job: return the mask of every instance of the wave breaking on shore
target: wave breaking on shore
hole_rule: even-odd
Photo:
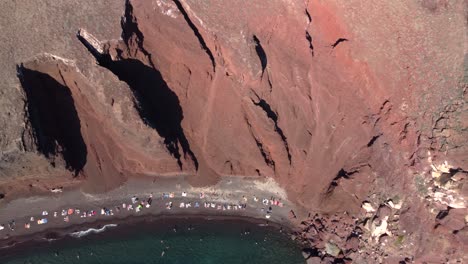
[[[100,233],[105,231],[109,228],[115,227],[119,226],[116,224],[109,224],[105,225],[101,228],[95,229],[97,228],[90,228],[86,230],[74,232],[69,234],[71,236],[76,238],[80,238],[90,234],[95,234]]]

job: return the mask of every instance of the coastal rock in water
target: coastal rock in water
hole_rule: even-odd
[[[308,259],[314,256],[317,256],[318,255],[318,251],[316,249],[310,248],[305,248],[302,250],[302,254],[305,259]]]

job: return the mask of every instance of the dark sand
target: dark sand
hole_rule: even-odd
[[[286,193],[271,180],[263,182],[239,177],[225,177],[216,185],[209,187],[191,187],[186,181],[184,176],[167,178],[147,179],[138,179],[129,181],[122,187],[104,194],[87,194],[79,190],[71,190],[61,193],[16,199],[0,205],[0,224],[5,224],[5,229],[0,231],[0,248],[4,251],[13,253],[24,246],[33,245],[39,241],[62,238],[73,232],[82,231],[92,228],[98,229],[107,224],[114,224],[123,225],[143,221],[158,221],[177,218],[192,218],[196,221],[214,219],[233,219],[253,221],[256,223],[274,225],[288,230],[294,227],[288,217],[289,210],[296,208],[287,200]],[[146,200],[151,193],[153,197],[153,202],[150,208],[143,208],[141,212],[129,211],[122,208],[122,203],[131,204],[131,198],[134,194],[142,200]],[[70,216],[70,222],[64,222],[61,210],[75,207],[82,211],[96,210],[98,215],[91,217],[83,218],[75,214]],[[213,202],[217,204],[247,204],[246,209],[232,210],[219,210],[212,208],[204,208],[204,202]],[[262,198],[272,198],[280,199],[284,203],[283,207],[262,204]],[[31,215],[36,219],[47,218],[49,223],[41,225],[30,221]],[[103,207],[113,209],[114,215],[107,216],[99,214]],[[192,202],[192,208],[179,208],[179,202]],[[16,223],[16,227],[13,232],[8,228],[7,222],[13,219]],[[174,192],[176,197],[163,199],[162,193]],[[273,210],[270,218],[266,219],[266,211],[271,206]],[[167,210],[165,204],[170,201],[174,203],[171,210]],[[45,210],[49,212],[49,216],[41,216],[41,212]],[[31,229],[25,229],[24,223],[31,223]],[[200,208],[194,208],[195,201],[200,203]],[[199,195],[202,191],[206,195],[202,200]],[[187,197],[180,196],[183,191],[187,192]],[[53,215],[56,210],[59,214],[55,219]],[[121,208],[121,212],[116,212],[116,206]],[[254,195],[259,199],[256,203],[253,198]]]

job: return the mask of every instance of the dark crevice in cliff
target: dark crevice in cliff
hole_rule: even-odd
[[[224,165],[227,166],[229,166],[230,174],[233,174],[234,173],[234,169],[233,165],[231,161],[227,160],[228,161],[225,161]]]
[[[461,173],[468,174],[468,171],[466,171],[461,168],[450,168],[448,173],[442,173],[440,177],[436,180],[441,184],[444,185],[450,181],[457,173]]]
[[[136,59],[112,60],[109,54],[102,54],[86,39],[78,32],[78,38],[95,57],[99,65],[108,69],[116,75],[121,80],[127,83],[133,92],[135,100],[135,106],[140,116],[146,124],[156,130],[161,137],[164,138],[164,143],[171,155],[175,157],[180,168],[183,169],[180,147],[185,158],[189,157],[193,162],[198,171],[198,161],[192,150],[181,126],[181,122],[183,118],[183,114],[178,97],[168,86],[159,72],[152,63],[151,54],[144,49],[143,44],[144,37],[138,26],[137,19],[133,14],[133,5],[127,0],[125,7],[125,13],[121,21],[122,31],[122,38],[127,45],[131,47],[131,42],[136,42],[139,48],[133,52],[141,51],[146,57],[151,67]],[[130,54],[130,56],[136,56],[136,54]]]
[[[121,21],[122,33],[122,38],[127,45],[131,40],[132,35],[136,36],[135,40],[137,44],[140,51],[148,58],[150,63],[152,64],[151,58],[151,54],[144,49],[143,45],[144,37],[143,33],[139,30],[138,26],[137,19],[133,14],[133,7],[129,0],[126,0],[125,5],[125,12],[123,17]]]
[[[135,106],[140,116],[146,124],[156,130],[161,137],[164,138],[164,143],[169,152],[175,157],[180,168],[183,169],[179,144],[185,157],[189,155],[198,171],[198,161],[191,149],[188,141],[184,133],[181,123],[183,119],[183,111],[178,97],[168,86],[162,77],[159,71],[142,63],[141,61],[133,59],[127,59],[113,62],[109,55],[103,55],[96,58],[100,66],[107,68],[121,80],[128,84],[135,97]]]
[[[450,208],[446,209],[448,210],[443,210],[439,211],[439,212],[436,216],[436,220],[441,220],[445,218],[447,216],[448,216]]]
[[[392,110],[392,106],[389,100],[385,100],[380,107],[377,113],[365,116],[365,120],[361,123],[364,124],[371,124],[374,126],[372,127],[377,127],[382,117],[386,116]],[[396,122],[394,122],[390,124],[395,126]]]
[[[464,168],[459,167],[457,168],[450,168],[449,170],[449,174],[450,172],[451,176],[455,176],[454,175],[459,172],[464,173],[468,173],[468,171],[463,169]]]
[[[312,19],[310,14],[307,8],[305,8],[305,13],[307,17],[309,25],[312,21]]]
[[[256,136],[253,130],[252,126],[247,117],[248,116],[244,116],[245,121],[254,140],[255,140],[257,147],[259,150],[264,160],[265,164],[266,164],[275,171],[275,162],[270,155],[269,151],[268,150],[264,148],[263,144]]]
[[[253,35],[253,40],[255,44],[255,49],[260,61],[262,69],[262,75],[261,73],[262,78],[267,65],[267,57],[266,53],[261,44],[259,39],[258,39],[256,35]]]
[[[288,156],[289,164],[293,163],[292,162],[292,158],[286,136],[284,134],[281,128],[279,127],[278,122],[278,117],[276,113],[272,110],[270,105],[264,100],[263,99],[259,99],[258,103],[253,100],[252,101],[255,105],[259,107],[266,113],[268,118],[271,119],[274,123],[275,131],[280,137],[282,141]]]
[[[345,179],[349,179],[351,175],[352,175],[358,172],[360,170],[356,170],[350,171],[349,172],[343,169],[339,169],[341,170],[337,173],[337,175],[334,179],[334,181],[337,181],[343,178]]]
[[[370,141],[368,142],[367,147],[371,147],[382,134],[378,134],[378,135],[372,137]]]
[[[340,38],[336,40],[334,44],[331,45],[333,49],[337,47],[340,43],[348,41],[348,39],[344,38]]]
[[[311,35],[310,35],[308,31],[306,31],[306,38],[309,44],[309,48],[311,52],[312,58],[314,55],[314,48]]]
[[[216,64],[213,54],[207,45],[203,37],[196,26],[195,25],[191,20],[188,14],[179,0],[173,0],[189,26],[192,30],[199,41],[200,44],[205,51],[209,57],[211,61],[213,69],[215,72]]]
[[[330,184],[326,192],[327,194],[331,194],[338,185],[339,181],[342,179],[350,179],[350,176],[360,171],[359,170],[359,169],[354,170],[349,172],[343,169],[343,168],[339,170],[339,171],[335,177]]]
[[[29,121],[32,128],[35,142],[38,150],[48,158],[52,160],[52,164],[55,164],[54,158],[59,154],[61,154],[66,164],[67,169],[74,172],[76,177],[86,164],[87,156],[87,148],[81,133],[81,126],[79,117],[75,107],[74,100],[68,87],[64,86],[47,74],[28,69],[21,65],[17,68],[20,81],[27,98],[27,105]]]
[[[262,143],[256,138],[254,137],[257,146],[260,151],[263,158],[266,164],[270,167],[275,171],[275,163],[273,159],[270,156],[264,148]]]
[[[400,133],[399,138],[399,142],[401,142],[405,140],[409,131],[408,129],[410,125],[410,123],[408,122],[406,122],[403,127],[403,128]]]
[[[271,93],[273,89],[273,85],[269,74],[267,74],[267,79],[269,88],[269,92]]]

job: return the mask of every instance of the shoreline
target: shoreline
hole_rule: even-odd
[[[263,182],[247,179],[229,177],[224,179],[216,185],[202,188],[189,186],[182,175],[178,178],[150,180],[144,179],[136,179],[113,191],[104,194],[94,195],[84,193],[79,190],[66,191],[62,193],[35,197],[23,198],[11,201],[7,205],[0,206],[0,224],[4,224],[15,215],[16,228],[13,232],[6,224],[4,230],[0,230],[0,252],[8,251],[13,252],[24,245],[39,243],[55,237],[62,239],[72,232],[81,231],[91,228],[99,228],[107,224],[118,224],[124,226],[135,222],[160,221],[175,219],[187,219],[195,221],[224,220],[233,220],[260,224],[264,223],[291,232],[295,227],[288,215],[290,210],[296,210],[293,204],[289,202],[279,188],[274,182]],[[80,208],[83,212],[91,210],[99,212],[100,208],[111,208],[112,215],[96,215],[84,218],[77,214],[68,215],[70,222],[64,222],[60,211],[69,208]],[[142,207],[141,211],[118,209],[123,203],[132,204],[131,198],[135,195],[145,202],[149,197],[153,197],[152,203],[149,208]],[[270,197],[279,199],[284,206],[279,206],[270,204],[266,205],[262,203],[262,199],[269,199]],[[161,193],[175,192],[175,198],[162,198]],[[34,223],[39,218],[48,218],[48,223],[41,225]],[[169,202],[173,203],[172,209],[167,210],[165,205]],[[182,203],[189,203],[194,206],[186,207],[178,207]],[[216,204],[215,208],[203,206],[206,203]],[[43,210],[48,212],[47,216],[39,215]],[[24,229],[23,224],[30,224],[30,229]],[[29,220],[30,216],[35,216],[34,222]],[[251,197],[258,197],[257,202]],[[204,198],[198,195],[205,193]],[[59,213],[54,217],[54,211]],[[240,204],[246,207],[241,209]],[[196,202],[200,207],[195,207]],[[186,193],[184,198],[182,192]]]
[[[150,215],[128,216],[124,218],[104,219],[97,219],[93,222],[87,222],[60,228],[51,228],[41,231],[25,235],[15,236],[0,241],[0,251],[2,258],[7,257],[11,257],[14,253],[22,251],[26,248],[37,245],[57,241],[64,239],[79,240],[90,235],[96,235],[107,232],[112,229],[120,229],[139,224],[148,225],[156,225],[162,222],[166,225],[169,223],[164,223],[172,220],[192,222],[196,225],[201,223],[205,224],[210,221],[221,222],[233,222],[253,224],[259,227],[268,227],[273,228],[285,234],[290,234],[295,231],[293,226],[254,217],[238,215],[220,215],[198,214],[164,214],[162,215]],[[92,229],[98,230],[109,226],[109,230],[106,229],[98,232],[90,232],[89,234],[81,236],[74,236],[73,233],[82,232]]]

